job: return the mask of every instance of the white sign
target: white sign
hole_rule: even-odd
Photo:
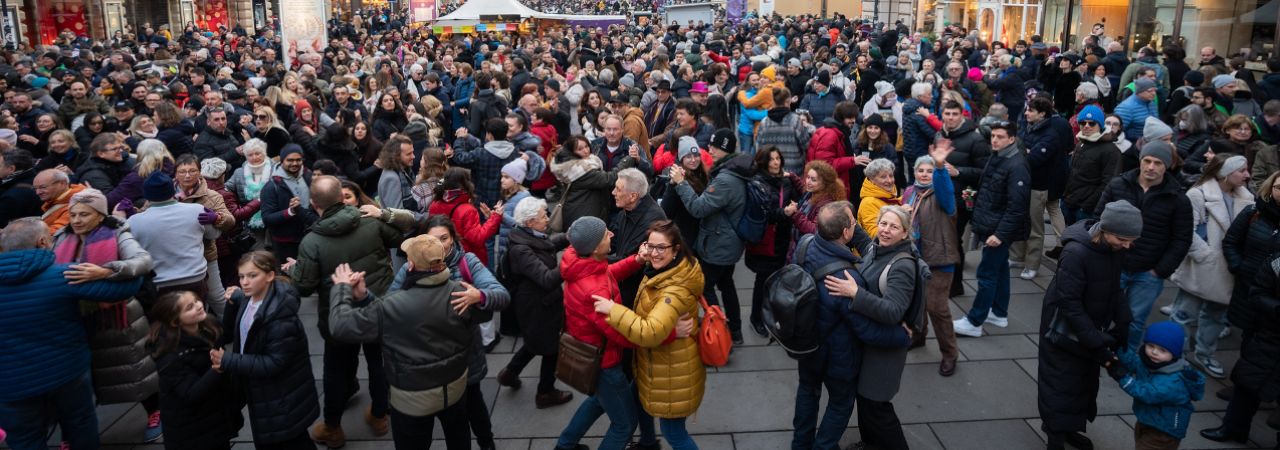
[[[280,7],[281,33],[283,38],[286,67],[292,68],[292,62],[297,55],[309,52],[321,53],[326,45],[326,2],[319,2],[312,0],[279,0]]]
[[[759,7],[759,16],[762,17],[767,18],[773,14],[775,5],[773,0],[760,0]]]

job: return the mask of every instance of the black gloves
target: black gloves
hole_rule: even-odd
[[[1120,380],[1130,373],[1126,366],[1117,359],[1113,359],[1106,368],[1109,376],[1117,381]]]

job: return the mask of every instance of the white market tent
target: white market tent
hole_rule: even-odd
[[[484,23],[481,19],[481,15],[489,16],[494,15],[519,16],[521,20],[534,19],[562,20],[571,22],[582,21],[612,21],[625,22],[626,17],[621,15],[577,15],[544,13],[530,8],[515,0],[469,0],[456,10],[449,14],[440,18],[432,23],[433,26],[474,26]]]

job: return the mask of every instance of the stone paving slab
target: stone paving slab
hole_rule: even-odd
[[[936,423],[929,425],[947,450],[987,450],[995,448],[1022,449],[1043,448],[1044,442],[1028,424],[1025,420],[1019,419]]]

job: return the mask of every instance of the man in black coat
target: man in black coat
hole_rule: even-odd
[[[1068,169],[1067,158],[1073,142],[1071,128],[1068,122],[1054,113],[1054,101],[1039,95],[1029,103],[1024,114],[1028,124],[1021,134],[1021,141],[1026,151],[1031,173],[1031,193],[1028,214],[1030,218],[1030,234],[1028,240],[1015,243],[1011,249],[1011,261],[1024,264],[1020,277],[1028,280],[1035,278],[1040,267],[1045,230],[1043,218],[1047,210],[1058,228],[1062,226],[1062,214],[1057,201],[1061,197]]]
[[[991,141],[992,148],[1000,149],[989,159],[978,188],[971,224],[975,240],[983,243],[982,258],[977,270],[978,291],[968,314],[956,320],[953,325],[958,335],[981,337],[984,322],[1002,328],[1008,325],[1007,313],[1010,291],[1008,274],[1010,245],[1028,237],[1028,210],[1030,190],[1030,172],[1025,152],[1017,145],[1013,124],[992,124]]]
[[[1121,284],[1121,269],[1124,253],[1142,232],[1142,214],[1136,207],[1122,200],[1106,204],[1101,220],[1085,220],[1072,225],[1063,233],[1064,249],[1060,256],[1058,269],[1046,292],[1040,322],[1038,401],[1039,410],[1048,439],[1048,448],[1062,449],[1065,442],[1076,448],[1092,448],[1091,442],[1083,434],[1087,423],[1096,417],[1100,367],[1112,360],[1115,351],[1125,345],[1131,315]]]
[[[238,148],[245,142],[243,136],[237,135],[229,126],[231,115],[221,109],[206,111],[206,126],[194,141],[193,151],[201,160],[216,157],[224,160],[231,167],[239,167],[245,160]]]
[[[1147,317],[1155,301],[1162,291],[1165,281],[1180,265],[1190,248],[1193,222],[1191,205],[1175,177],[1165,175],[1172,162],[1173,148],[1166,142],[1158,140],[1145,144],[1140,154],[1140,166],[1112,179],[1100,198],[1095,212],[1100,215],[1108,203],[1117,200],[1125,200],[1142,210],[1143,228],[1141,235],[1124,258],[1122,280],[1133,316],[1128,339],[1128,351],[1135,351],[1141,342]]]
[[[982,173],[991,155],[991,144],[985,139],[974,121],[964,118],[962,105],[952,100],[943,104],[941,113],[943,124],[940,136],[951,141],[953,151],[946,157],[955,188],[956,203],[963,206],[963,191],[968,188],[976,189],[981,181]],[[971,219],[972,213],[968,208],[957,208],[956,215],[957,235],[962,236],[965,228]],[[960,277],[954,277],[951,290],[951,296],[964,295],[964,284]],[[962,248],[960,265],[963,266],[965,252]],[[963,247],[963,242],[958,243]]]
[[[637,169],[625,169],[619,172],[612,192],[618,212],[613,217],[607,229],[615,235],[611,242],[610,263],[629,257],[637,252],[641,244],[648,239],[648,226],[657,221],[667,219],[664,211],[649,194],[649,184],[644,174]],[[643,274],[638,272],[632,276],[618,281],[624,306],[632,306]]]
[[[125,156],[128,146],[120,135],[115,133],[102,133],[94,138],[88,149],[90,157],[76,169],[75,175],[79,183],[87,185],[104,193],[111,192],[132,169],[132,163],[126,160]]]
[[[15,149],[0,153],[0,206],[0,228],[4,227],[12,220],[24,217],[38,217],[42,215],[42,202],[35,192],[33,185],[37,171],[33,170],[34,160],[31,154],[25,150]]]

